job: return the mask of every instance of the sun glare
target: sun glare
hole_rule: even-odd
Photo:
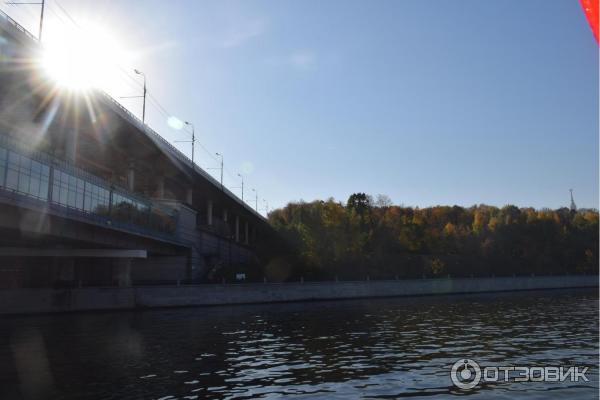
[[[91,23],[83,23],[78,27],[57,29],[49,32],[45,37],[42,64],[44,70],[59,86],[74,90],[83,90],[91,88],[97,88],[108,90],[118,81],[119,66],[127,62],[126,54],[120,47],[117,41],[97,26]]]

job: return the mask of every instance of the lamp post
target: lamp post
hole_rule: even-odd
[[[265,211],[267,215],[269,211],[268,201],[265,199],[263,199],[263,201],[265,205]]]
[[[40,5],[41,5],[40,21],[39,26],[39,32],[38,39],[41,44],[42,37],[43,25],[44,14],[45,4],[45,0],[42,0]]]
[[[220,178],[221,190],[223,190],[223,156],[222,154],[217,152],[218,153],[214,153],[221,158],[220,169]]]
[[[40,44],[42,40],[43,22],[44,18],[45,0],[41,0],[41,2],[21,2],[7,1],[6,4],[13,5],[40,5],[41,7],[39,26],[38,42],[39,40]]]
[[[241,199],[243,202],[244,198],[244,181],[243,176],[239,173],[236,175],[239,176],[241,179]]]
[[[192,138],[191,140],[192,148],[191,161],[192,159],[193,168],[195,169],[194,157],[195,153],[195,129],[193,124],[187,121],[184,121],[185,124],[191,127],[192,131]]]
[[[195,171],[196,166],[194,161],[195,149],[195,131],[194,126],[191,122],[185,121],[183,123],[191,127],[192,131],[191,136],[192,134],[192,139],[190,140],[177,140],[173,142],[178,143],[191,143],[192,145],[191,159],[193,168]]]
[[[138,69],[134,69],[135,73],[142,76],[143,78],[143,107],[142,118],[142,122],[145,123],[145,119],[146,101],[147,88],[146,81],[146,75]]]
[[[258,211],[258,194],[257,192],[253,187],[252,191],[255,192],[255,209],[257,213]]]

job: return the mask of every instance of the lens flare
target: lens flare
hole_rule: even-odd
[[[168,125],[172,128],[176,130],[180,130],[183,129],[184,125],[184,122],[181,120],[173,116],[170,116],[167,121]]]
[[[44,41],[44,48],[41,63],[46,72],[59,86],[75,90],[83,90],[91,88],[98,88],[107,90],[118,81],[117,77],[119,66],[127,63],[126,53],[120,49],[117,41],[97,26],[91,23],[80,23],[77,27],[57,29],[49,32]]]

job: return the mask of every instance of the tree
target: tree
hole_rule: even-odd
[[[380,208],[386,209],[392,206],[394,204],[393,203],[390,197],[384,194],[378,194],[375,201],[374,206]]]
[[[454,276],[487,275],[537,274],[565,272],[573,273],[597,271],[599,247],[598,238],[598,210],[582,210],[572,213],[563,208],[557,210],[509,207],[500,208],[483,205],[466,208],[455,206],[437,206],[422,209],[392,205],[387,196],[378,196],[375,202],[366,193],[353,193],[345,205],[334,200],[292,203],[269,214],[269,222],[294,250],[295,271],[302,276],[317,278],[363,279],[368,273],[372,278],[415,277],[450,274]]]
[[[353,193],[349,198],[346,206],[348,210],[353,210],[359,215],[363,216],[371,210],[372,204],[372,198],[364,193]]]

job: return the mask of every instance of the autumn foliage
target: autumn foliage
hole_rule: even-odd
[[[467,208],[456,206],[439,206],[422,209],[392,205],[387,196],[379,196],[376,201],[361,192],[351,196],[345,205],[334,200],[292,203],[269,214],[269,222],[287,243],[288,251],[278,263],[288,265],[288,272],[277,280],[318,279],[392,279],[455,276],[481,276],[542,275],[572,273],[598,273],[598,210],[571,211],[566,208],[554,210],[546,209],[520,208],[510,205],[500,208],[484,205]]]

